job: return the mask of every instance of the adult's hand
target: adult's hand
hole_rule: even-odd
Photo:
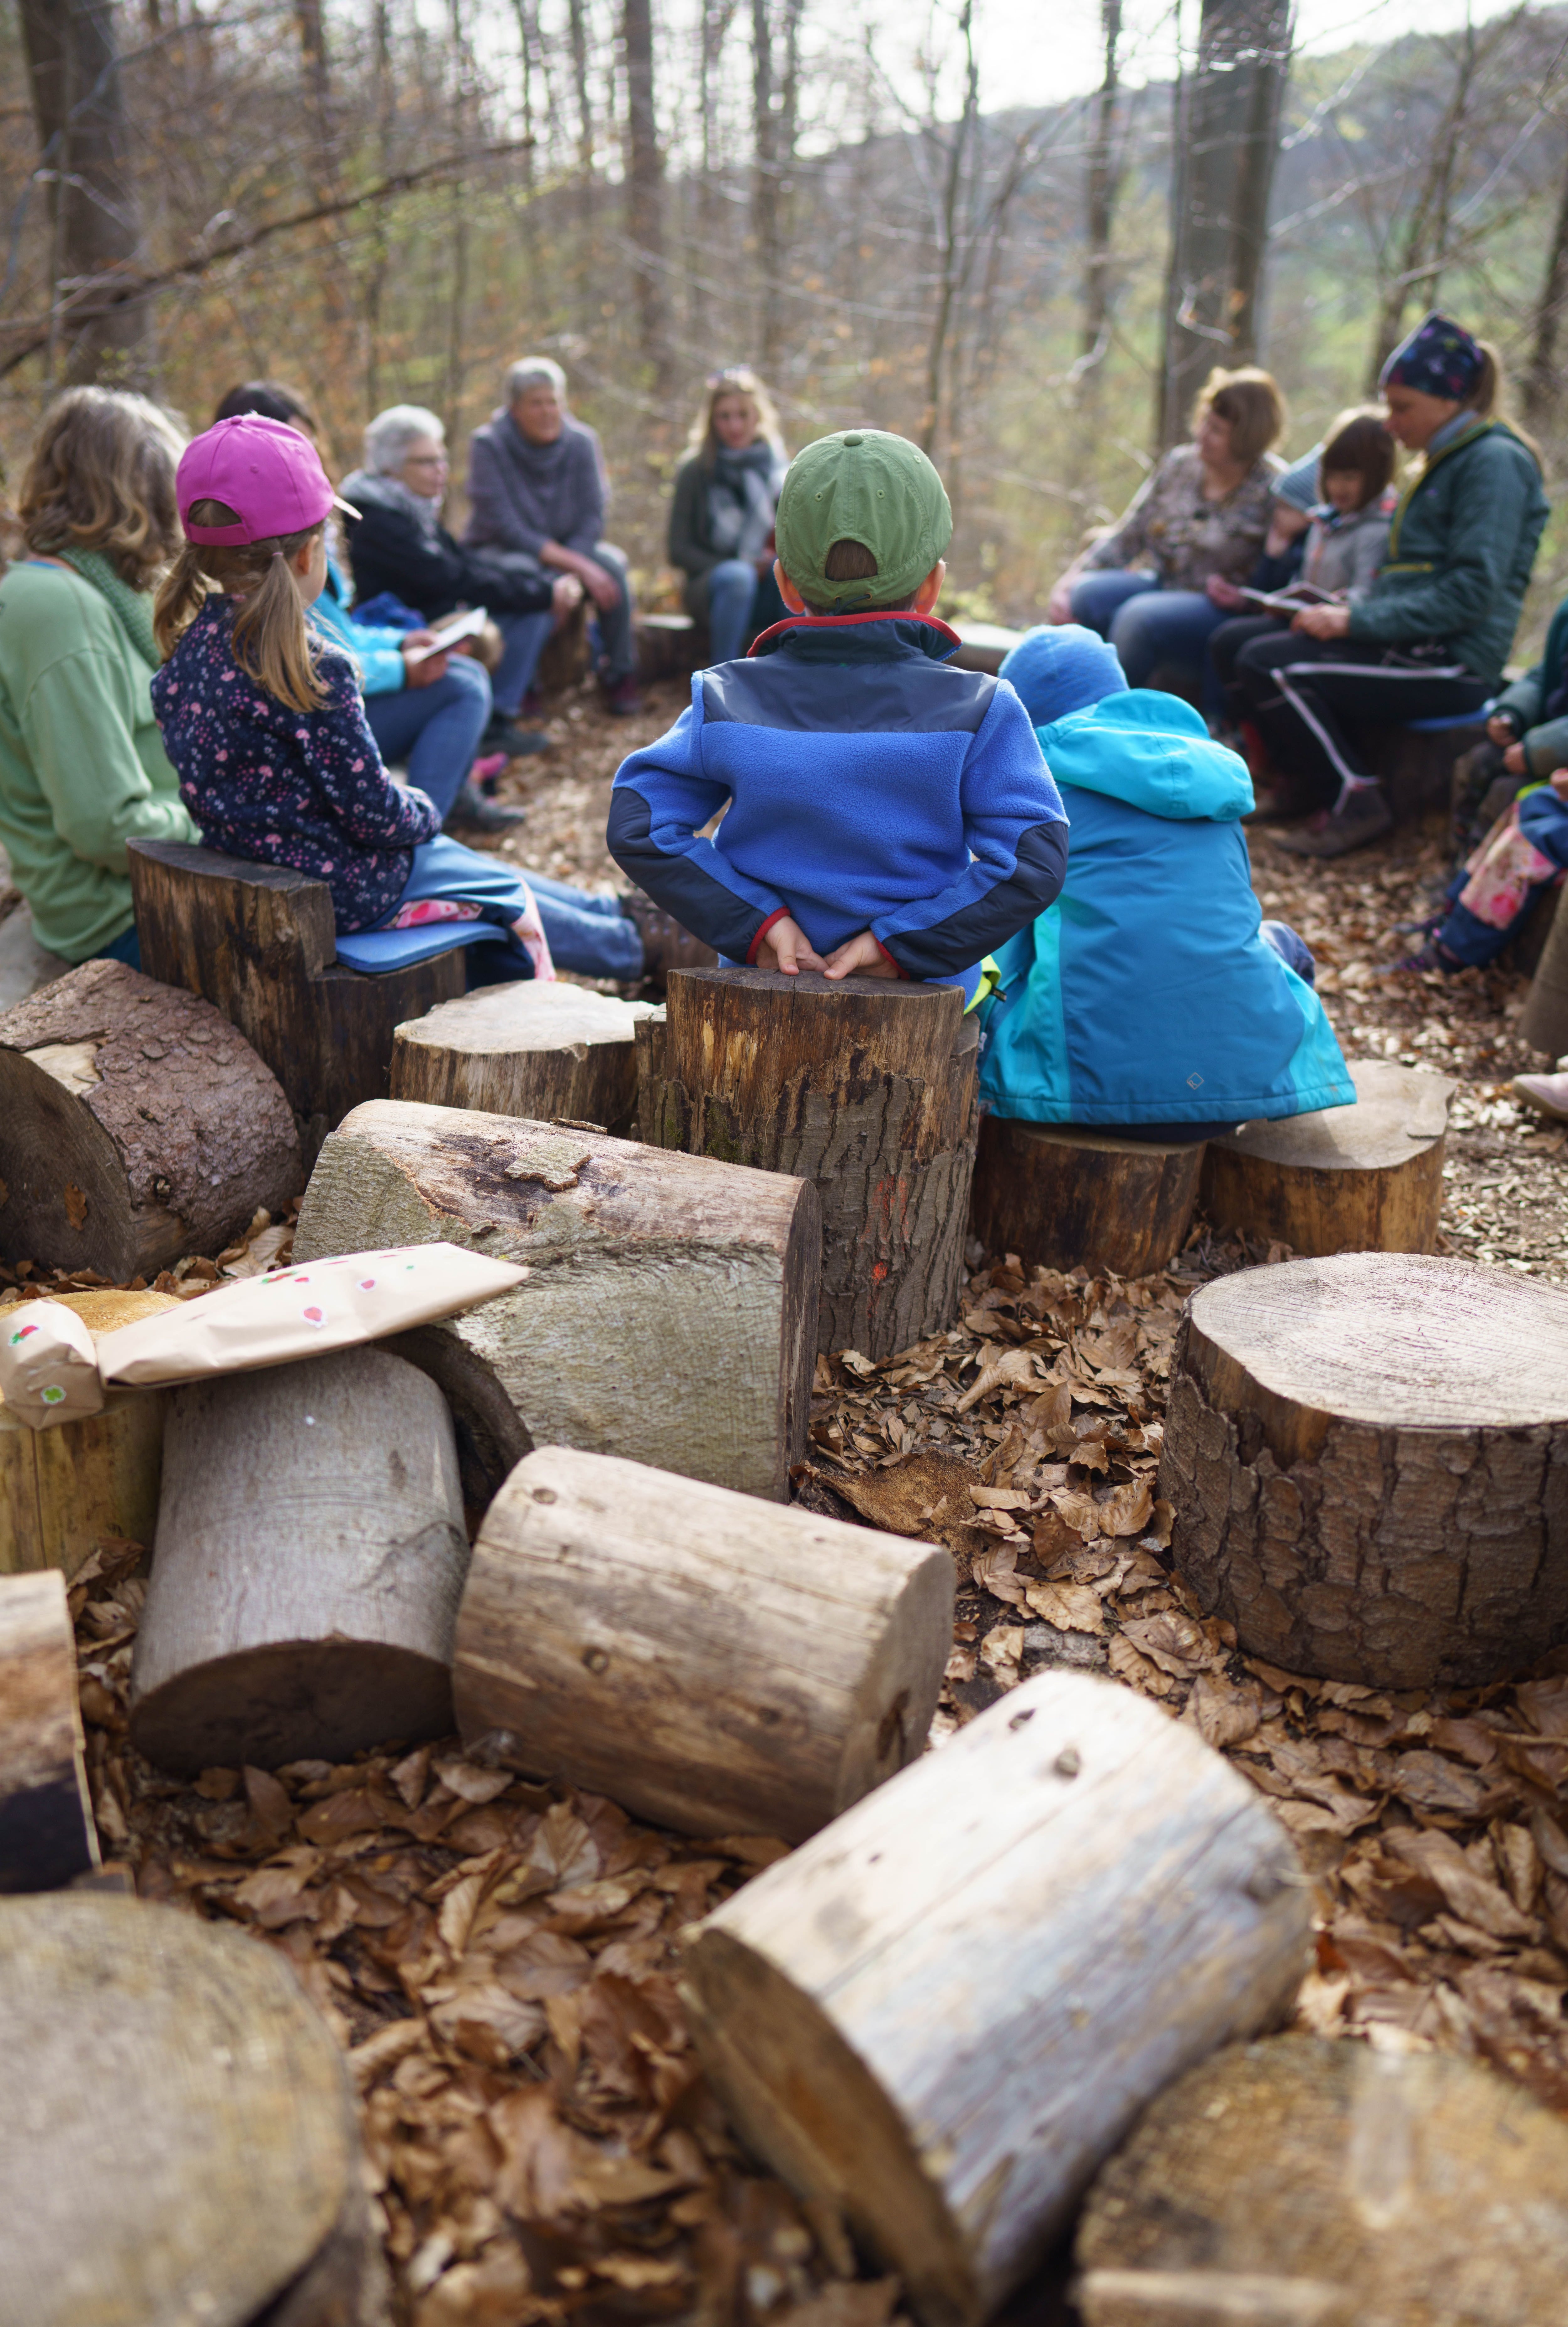
[[[1507,713],[1493,714],[1487,723],[1487,733],[1489,740],[1496,745],[1505,750],[1516,743],[1518,732],[1512,715]]]
[[[619,583],[608,570],[585,556],[575,568],[582,584],[602,612],[609,612],[617,604],[621,594]]]
[[[1327,604],[1305,607],[1293,619],[1292,629],[1321,640],[1331,640],[1348,636],[1350,621],[1350,608],[1347,605]]]
[[[444,651],[415,659],[410,650],[430,645],[434,634],[428,628],[406,632],[400,644],[405,664],[405,686],[412,690],[430,686],[445,677],[448,667],[448,654]]]
[[[1568,798],[1568,768],[1559,768],[1552,773],[1548,780],[1551,788],[1560,798]]]
[[[1218,575],[1211,575],[1205,584],[1206,593],[1214,606],[1228,612],[1235,611],[1245,603],[1241,591],[1233,582]]]
[[[1506,772],[1516,775],[1523,775],[1528,772],[1527,763],[1524,745],[1521,742],[1514,742],[1503,754],[1503,763]],[[1552,780],[1555,782],[1554,775]]]
[[[1068,576],[1062,576],[1053,587],[1046,603],[1045,618],[1048,624],[1058,625],[1066,623],[1071,620],[1071,582]]]
[[[561,630],[584,597],[583,584],[574,573],[562,573],[556,576],[552,585],[552,610],[555,631]]]
[[[830,955],[825,967],[827,977],[839,980],[853,973],[896,980],[902,974],[868,929],[844,942]]]
[[[805,933],[795,921],[786,914],[773,923],[761,940],[757,955],[757,967],[771,968],[788,975],[797,975],[800,969],[818,971],[826,970],[828,966],[814,949]]]

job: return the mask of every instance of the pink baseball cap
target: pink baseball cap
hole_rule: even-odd
[[[297,429],[262,415],[246,414],[220,421],[191,442],[177,465],[176,491],[181,523],[188,539],[199,546],[238,546],[308,530],[322,521],[333,506],[356,518],[360,513],[333,492],[314,445]],[[239,522],[223,526],[193,524],[188,511],[203,499],[222,502],[236,510]]]

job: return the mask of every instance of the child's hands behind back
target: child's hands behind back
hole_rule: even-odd
[[[824,971],[829,965],[815,951],[802,929],[786,913],[775,921],[761,938],[757,949],[756,967],[794,976],[800,970]]]
[[[898,967],[869,930],[864,930],[836,948],[823,966],[828,977],[838,980],[854,973],[896,980],[901,974]]]

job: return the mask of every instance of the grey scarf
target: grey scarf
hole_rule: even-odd
[[[425,548],[439,548],[440,500],[415,492],[402,479],[391,474],[358,471],[343,481],[342,497],[354,504],[367,499],[392,506],[415,523]]]
[[[772,445],[760,439],[740,453],[721,446],[715,450],[707,489],[708,528],[713,548],[723,557],[754,562],[763,551],[773,528],[777,500],[787,465]]]

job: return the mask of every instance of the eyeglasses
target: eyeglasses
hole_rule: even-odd
[[[447,466],[446,457],[444,453],[425,455],[407,454],[405,465],[433,466]]]

